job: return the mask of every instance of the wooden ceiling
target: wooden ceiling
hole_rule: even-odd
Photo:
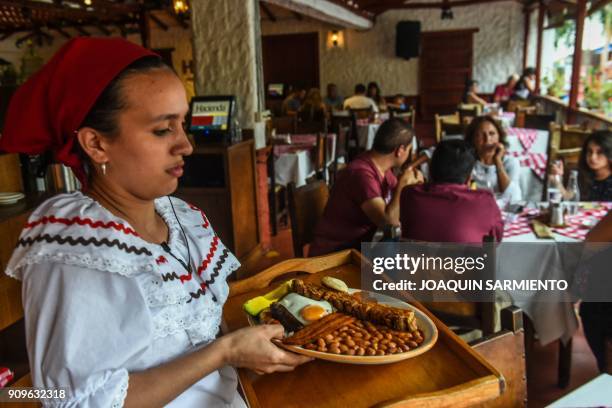
[[[341,5],[351,10],[373,18],[378,15],[392,9],[427,9],[436,8],[440,9],[467,6],[477,4],[487,4],[496,7],[502,7],[502,4],[494,4],[510,0],[332,0],[336,3]],[[511,0],[524,5],[527,8],[537,7],[541,1],[550,12],[557,12],[560,10],[570,11],[575,7],[577,0]],[[611,0],[589,0],[590,5],[589,9],[593,12],[609,3]]]
[[[143,24],[149,21],[163,29],[168,29],[168,22],[164,22],[164,18],[160,18],[160,13],[164,13],[183,27],[188,29],[188,16],[174,14],[171,0],[0,0],[0,40],[5,40],[14,36],[17,46],[30,38],[40,45],[52,42],[54,35],[69,38],[76,36],[101,35],[111,35],[117,31],[124,36],[142,31]]]

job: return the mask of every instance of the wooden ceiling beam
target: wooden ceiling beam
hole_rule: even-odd
[[[0,37],[0,41],[3,41],[7,39],[15,33],[14,31],[10,31],[3,33]]]
[[[591,6],[587,12],[587,16],[590,16],[612,2],[612,0],[596,0],[592,1]]]
[[[171,11],[167,11],[167,14],[171,16],[182,28],[187,29],[189,28],[189,25],[185,22],[183,18],[179,17],[178,15]]]
[[[107,36],[113,35],[112,34],[112,32],[103,25],[98,23],[94,23],[96,24],[91,24],[95,27],[102,33]]]
[[[73,37],[66,31],[62,28],[53,24],[47,24],[48,28],[53,30],[59,33],[64,37],[67,39],[69,39]]]
[[[270,9],[264,2],[260,2],[260,7],[261,9],[268,18],[270,20],[273,22],[276,22],[277,20],[276,16],[274,15]]]
[[[34,32],[30,32],[30,33],[24,36],[17,39],[15,43],[15,44],[18,48],[20,47],[22,43],[35,36],[35,34]]]
[[[80,34],[84,36],[90,36],[92,35],[81,26],[79,25],[75,25],[73,28]]]
[[[424,2],[416,3],[401,3],[393,1],[387,1],[377,2],[370,5],[363,5],[362,7],[364,10],[379,14],[388,10],[393,9],[441,9],[447,7],[459,7],[485,3],[489,3],[505,1],[508,0],[452,0],[448,1],[442,1],[434,3],[422,3]],[[524,5],[526,1],[520,0],[513,0],[516,2]]]
[[[299,13],[295,11],[292,11],[292,13],[294,16],[298,21],[302,21],[303,20],[303,16]]]
[[[169,28],[167,24],[166,24],[158,17],[152,13],[150,13],[149,16],[150,19],[160,28],[164,31],[168,31]]]

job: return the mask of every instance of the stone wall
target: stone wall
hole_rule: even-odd
[[[478,28],[479,32],[474,36],[474,78],[480,81],[481,92],[492,92],[496,84],[504,82],[510,73],[522,71],[523,15],[520,4],[512,1],[453,8],[454,20],[440,20],[440,9],[400,10],[390,10],[377,17],[374,27],[367,31],[345,30],[345,48],[327,50],[326,40],[327,32],[335,27],[309,19],[299,20],[283,20],[275,22],[262,21],[262,35],[268,35],[306,32],[318,32],[320,48],[320,75],[321,87],[330,82],[337,83],[343,96],[350,95],[355,84],[361,82],[378,81],[384,94],[402,93],[407,94],[418,94],[418,59],[405,60],[395,57],[395,29],[397,22],[404,20],[420,20],[422,31],[436,31],[457,29]]]
[[[255,114],[258,110],[259,94],[256,64],[255,18],[258,14],[255,9],[256,0],[225,0],[221,2],[213,1],[200,1],[192,2],[192,24],[193,28],[196,89],[198,95],[226,94],[239,96],[238,105],[239,121],[243,128],[253,128],[255,124]]]

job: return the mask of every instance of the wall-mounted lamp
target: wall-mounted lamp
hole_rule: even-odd
[[[175,14],[180,15],[187,13],[189,9],[189,7],[188,0],[173,0],[173,7]]]
[[[327,39],[327,49],[334,49],[343,48],[344,46],[344,32],[341,30],[333,30],[328,32]]]

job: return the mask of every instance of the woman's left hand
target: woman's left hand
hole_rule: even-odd
[[[506,151],[505,148],[505,147],[502,143],[498,143],[496,149],[494,157],[495,162],[501,164]]]

